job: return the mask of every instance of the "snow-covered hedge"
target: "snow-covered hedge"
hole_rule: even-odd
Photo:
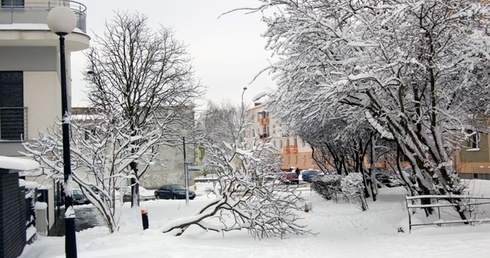
[[[311,188],[327,200],[333,200],[337,202],[339,194],[341,194],[341,182],[342,176],[338,175],[320,175],[312,178]]]
[[[349,173],[348,175],[341,179],[341,189],[344,194],[351,200],[357,198],[362,194],[362,190],[364,189],[363,179],[361,174],[359,173]]]
[[[360,207],[363,211],[367,209],[367,203],[363,192],[364,188],[363,178],[361,173],[349,173],[348,175],[342,178],[341,183],[341,189],[343,193],[347,196],[352,203],[358,203]]]

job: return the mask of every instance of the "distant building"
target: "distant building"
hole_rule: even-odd
[[[150,166],[144,173],[140,180],[142,186],[149,189],[154,189],[164,184],[175,184],[173,183],[184,184],[185,179],[184,174],[183,138],[178,134],[181,128],[185,127],[188,132],[186,139],[186,162],[195,164],[195,152],[192,134],[192,130],[194,123],[194,111],[192,106],[186,107],[179,107],[179,118],[174,121],[170,121],[170,127],[172,132],[165,132],[167,144],[158,146],[157,154],[154,161],[154,165]],[[86,107],[74,107],[71,112],[72,118],[81,121],[88,115],[93,115],[94,111]],[[161,119],[165,119],[170,112],[175,112],[176,108],[166,107],[160,109],[159,115]],[[194,173],[189,173],[189,177],[191,184],[194,177]],[[140,171],[143,167],[139,167]],[[174,132],[174,135],[169,134]]]
[[[455,170],[459,173],[460,178],[465,179],[481,179],[490,180],[490,152],[489,148],[490,136],[487,134],[475,133],[466,141],[464,145],[460,150],[456,152],[455,156],[454,161]],[[490,125],[488,121],[486,125]]]
[[[292,167],[298,168],[302,170],[311,168],[315,169],[319,169],[312,157],[312,149],[306,142],[299,137],[294,135],[289,135],[283,131],[283,125],[279,119],[272,117],[268,111],[259,103],[255,103],[254,107],[251,108],[246,111],[247,117],[252,124],[252,125],[247,131],[245,136],[248,144],[252,144],[253,138],[258,137],[263,140],[266,140],[273,144],[277,151],[277,155],[282,157],[282,161],[281,170],[288,170]]]
[[[177,183],[183,185],[185,181],[184,172],[184,155],[183,148],[184,144],[182,135],[175,135],[173,139],[170,139],[170,144],[158,146],[158,153],[155,161],[155,165],[150,167],[140,181],[143,186],[150,189],[154,189],[164,184],[170,184]],[[195,151],[193,138],[194,118],[195,114],[192,106],[188,106],[186,107],[179,107],[179,121],[172,121],[170,126],[178,132],[182,129],[187,130],[187,136],[185,137],[186,155],[186,162],[189,163],[195,164]],[[162,108],[161,116],[165,116],[166,112],[175,112],[175,108],[168,107],[163,109]],[[196,175],[192,172],[189,172],[190,185],[192,185],[193,179]]]

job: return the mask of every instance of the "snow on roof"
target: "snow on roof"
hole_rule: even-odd
[[[31,170],[38,169],[40,165],[36,162],[32,160],[24,158],[0,156],[0,168],[21,171]]]

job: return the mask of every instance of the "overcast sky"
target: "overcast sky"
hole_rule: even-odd
[[[192,63],[196,72],[196,77],[201,79],[201,83],[209,87],[205,98],[217,102],[230,101],[237,104],[241,103],[241,95],[244,87],[248,88],[244,95],[244,101],[247,105],[251,104],[254,96],[268,88],[273,88],[274,84],[269,74],[262,75],[254,82],[249,84],[260,71],[268,65],[270,56],[264,49],[266,40],[260,36],[265,32],[266,26],[260,19],[260,14],[244,14],[244,12],[235,12],[218,18],[221,14],[234,8],[256,6],[260,4],[257,0],[155,0],[134,1],[124,0],[113,1],[87,0],[82,0],[81,2],[87,6],[87,32],[91,37],[95,34],[102,35],[105,27],[105,21],[112,19],[116,10],[133,12],[137,11],[147,16],[151,27],[157,29],[159,24],[172,28],[175,32],[175,37],[188,45],[187,49],[193,59]],[[82,79],[82,71],[86,62],[82,52],[72,53],[72,106],[86,106],[85,83]]]

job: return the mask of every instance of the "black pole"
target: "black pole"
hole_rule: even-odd
[[[76,258],[77,256],[76,238],[75,229],[75,215],[73,207],[72,188],[69,184],[71,184],[71,171],[70,150],[69,127],[70,123],[69,121],[67,88],[66,81],[65,39],[64,36],[68,34],[64,33],[58,33],[60,42],[60,62],[61,84],[62,106],[62,126],[63,148],[64,177],[65,205],[65,215],[64,219],[65,225],[65,254],[67,258]]]
[[[189,201],[189,188],[188,190],[189,182],[188,173],[186,161],[186,150],[185,141],[185,137],[183,135],[183,146],[184,164],[184,174],[185,180],[184,178],[185,183],[186,195],[186,205],[188,205]]]
[[[185,141],[185,137],[181,137],[183,138],[183,149],[184,163],[186,162],[186,152]]]

